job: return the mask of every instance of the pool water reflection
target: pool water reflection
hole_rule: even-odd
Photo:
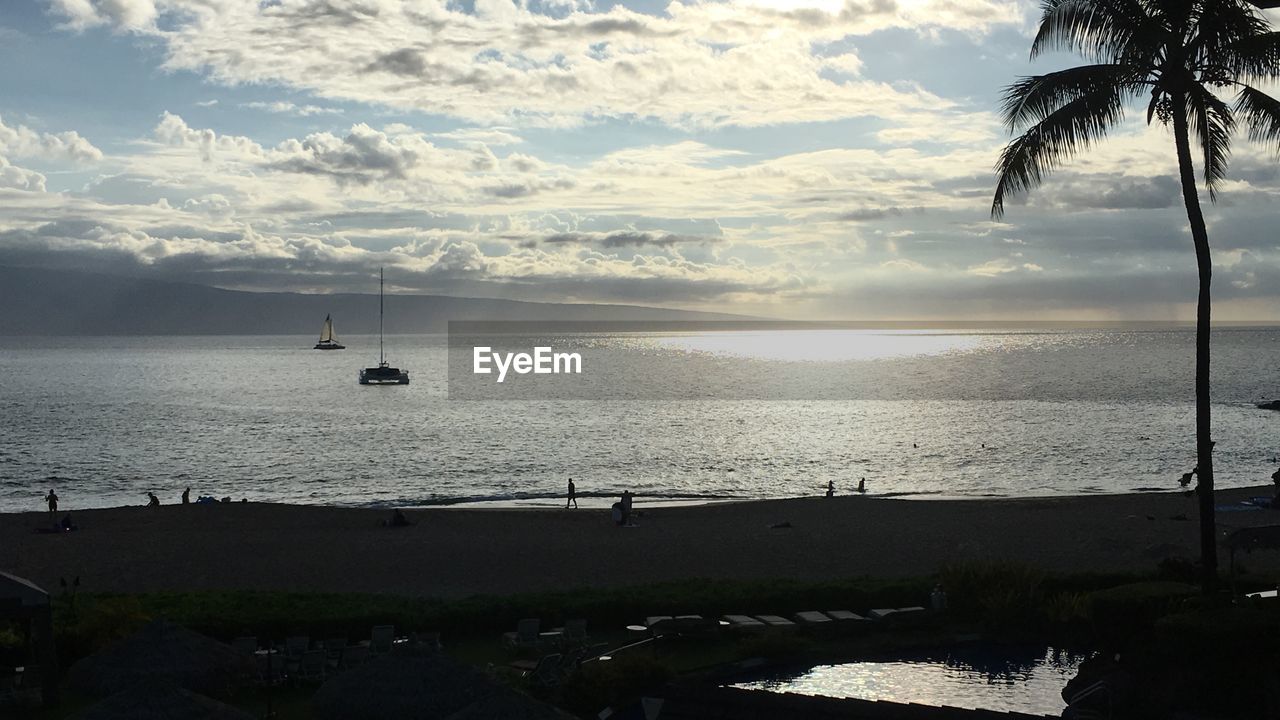
[[[830,697],[888,701],[1056,716],[1065,708],[1060,693],[1087,655],[1044,646],[1004,646],[974,644],[935,650],[896,654],[892,659],[879,658],[833,665],[822,665],[795,672],[735,683],[731,687]]]

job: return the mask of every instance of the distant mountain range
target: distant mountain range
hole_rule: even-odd
[[[378,296],[374,294],[316,294],[243,292],[198,285],[81,272],[0,266],[0,335],[147,335],[318,334],[326,313],[333,316],[338,336],[378,332]],[[534,320],[616,322],[722,321],[750,319],[744,316],[622,305],[551,303],[425,295],[387,295],[386,332],[391,333],[446,332],[448,321],[530,321]]]

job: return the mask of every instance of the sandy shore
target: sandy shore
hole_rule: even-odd
[[[1054,570],[1151,571],[1163,556],[1199,554],[1195,501],[1177,492],[1058,498],[958,500],[897,500],[868,497],[815,498],[645,509],[643,497],[636,500],[639,528],[617,528],[604,510],[436,509],[407,511],[415,526],[395,529],[380,526],[388,511],[249,503],[104,509],[75,512],[78,532],[55,535],[34,532],[49,523],[47,513],[0,514],[0,569],[28,578],[49,589],[57,589],[59,578],[80,576],[83,590],[124,592],[239,588],[315,591],[358,591],[444,597],[625,585],[684,578],[732,579],[775,578],[815,579],[864,575],[887,577],[929,574],[948,560],[988,558],[1024,561]],[[1280,511],[1219,512],[1221,529],[1280,523]],[[1280,568],[1280,553],[1259,553],[1245,560],[1251,568]],[[1269,493],[1269,487],[1219,492],[1220,504]]]

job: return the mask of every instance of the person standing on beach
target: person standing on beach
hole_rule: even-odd
[[[862,477],[859,482],[856,491],[861,494],[865,494],[866,490],[865,483],[865,477]]]
[[[829,479],[826,492],[826,497],[830,498],[834,497],[835,488],[834,487],[834,481]]]
[[[568,483],[566,504],[565,509],[569,509],[570,503],[573,504],[574,509],[577,509],[578,505],[576,498],[576,487],[572,478],[569,478]]]
[[[45,499],[47,503],[48,509],[51,516],[57,512],[58,508],[58,501],[59,499],[52,487]]]
[[[624,490],[621,499],[621,505],[623,524],[626,525],[630,525],[631,521],[632,505],[633,496],[629,490]]]
[[[190,489],[188,486],[184,491],[181,496],[181,502],[184,506],[190,503]]]

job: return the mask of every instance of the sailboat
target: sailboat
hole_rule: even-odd
[[[363,385],[409,385],[409,375],[407,371],[392,367],[386,362],[383,347],[384,283],[382,270],[380,267],[379,322],[379,345],[380,357],[378,366],[365,368],[359,371],[359,383]]]
[[[313,349],[320,350],[340,350],[345,349],[345,346],[339,343],[333,331],[333,323],[330,315],[326,315],[326,317],[319,340]]]

